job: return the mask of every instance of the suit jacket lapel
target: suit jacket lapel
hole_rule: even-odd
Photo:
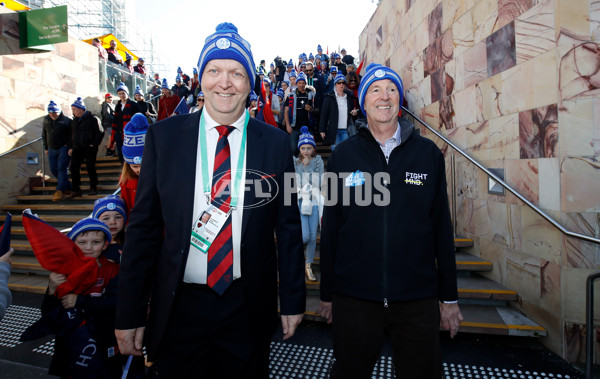
[[[179,162],[182,179],[180,183],[182,188],[175,192],[180,194],[179,200],[180,207],[179,207],[182,217],[178,218],[183,221],[182,231],[187,239],[191,230],[191,226],[193,215],[194,199],[196,188],[195,188],[197,149],[199,134],[200,111],[194,113],[178,126],[176,133],[180,133],[178,151],[174,153],[180,156]],[[185,225],[186,221],[190,225]]]
[[[259,170],[263,165],[263,157],[260,138],[262,134],[259,128],[254,127],[254,120],[250,119],[247,130],[246,163],[246,179],[251,180],[255,180],[257,177],[248,175],[248,170]],[[250,185],[251,190],[244,193],[244,206],[241,235],[243,239],[247,226],[252,210],[248,205],[253,204],[255,200],[255,192]]]

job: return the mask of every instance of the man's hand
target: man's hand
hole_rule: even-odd
[[[61,298],[61,302],[63,306],[63,308],[67,309],[74,308],[76,304],[77,296],[77,295],[72,293],[70,294],[65,295]]]
[[[282,315],[281,318],[283,333],[284,334],[283,339],[285,341],[293,336],[297,327],[301,322],[304,314],[299,314],[297,315]]]
[[[72,156],[73,149],[69,149],[68,151],[68,155],[71,156]]]
[[[322,132],[320,134],[323,140],[324,138],[325,140],[326,133]]]
[[[450,330],[450,337],[453,338],[457,333],[459,329],[459,325],[464,319],[461,313],[459,308],[458,303],[454,303],[446,304],[440,301],[439,303],[440,311],[440,328],[446,330]]]
[[[140,328],[122,330],[116,329],[115,334],[121,354],[126,355],[143,356],[142,347],[145,327],[138,327]]]
[[[317,311],[321,316],[327,319],[327,323],[330,324],[332,323],[332,302],[327,302],[321,301],[319,307]]]

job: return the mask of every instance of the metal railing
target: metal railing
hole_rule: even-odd
[[[533,210],[557,228],[566,235],[591,242],[596,244],[600,244],[600,239],[567,230],[564,226],[559,223],[526,198],[491,171],[485,167],[437,131],[406,108],[402,107],[403,112],[409,115],[433,133],[439,138],[501,185],[510,192],[526,204]],[[588,276],[587,281],[586,314],[586,379],[592,378],[594,344],[593,335],[594,302],[593,295],[594,294],[593,285],[596,280],[600,278],[600,272],[596,272]],[[455,181],[454,158],[452,154],[452,189],[453,213],[455,213]],[[456,215],[453,214],[454,223],[456,223]]]
[[[22,145],[1,154],[0,153],[0,158],[2,158],[19,150],[23,148],[33,144],[39,141],[42,141],[42,147],[41,151],[42,161],[42,184],[44,188],[46,185],[45,161],[45,156],[44,152],[43,139],[42,137],[38,137],[38,138],[28,142]]]

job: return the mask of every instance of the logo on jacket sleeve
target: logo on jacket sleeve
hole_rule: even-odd
[[[350,174],[345,180],[345,186],[348,187],[362,186],[365,182],[365,178],[363,174],[359,169],[355,172]]]
[[[427,179],[428,174],[422,173],[416,173],[406,172],[405,175],[405,182],[406,184],[422,186]]]

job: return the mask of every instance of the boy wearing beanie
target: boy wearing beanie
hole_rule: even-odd
[[[132,116],[140,111],[137,103],[129,98],[129,94],[127,86],[122,82],[117,89],[117,94],[120,100],[116,103],[112,127],[112,137],[115,141],[118,155],[121,163],[124,162],[122,153],[123,139],[123,130],[126,124],[130,121]]]
[[[87,218],[78,221],[67,235],[81,251],[83,257],[96,260],[98,266],[96,284],[82,293],[69,293],[57,298],[58,289],[62,284],[67,282],[67,276],[52,271],[49,276],[49,285],[41,308],[43,317],[52,317],[52,314],[63,314],[69,312],[70,317],[82,317],[85,323],[93,325],[87,329],[94,343],[94,349],[88,349],[88,356],[87,365],[76,365],[80,354],[72,355],[79,341],[76,333],[82,333],[77,329],[64,333],[56,333],[54,351],[48,374],[64,377],[120,377],[121,367],[123,356],[109,353],[109,348],[114,347],[116,343],[113,332],[118,280],[118,272],[119,266],[105,258],[102,254],[111,241],[110,231],[105,224],[95,218]]]
[[[68,169],[71,158],[68,153],[71,146],[72,133],[71,126],[71,119],[64,115],[58,106],[54,101],[50,101],[48,108],[48,114],[44,119],[43,124],[42,137],[45,151],[48,157],[51,172],[57,179],[57,191],[55,192],[52,200],[56,202],[71,194],[71,184],[68,178]]]

